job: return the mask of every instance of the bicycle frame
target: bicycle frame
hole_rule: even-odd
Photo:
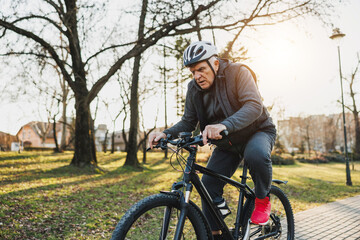
[[[185,168],[183,181],[173,184],[172,188],[172,192],[179,191],[180,188],[185,188],[185,196],[181,198],[181,211],[174,239],[180,239],[184,224],[188,205],[193,186],[194,185],[200,196],[208,206],[211,213],[214,217],[224,236],[232,240],[239,238],[238,234],[245,217],[243,204],[244,202],[244,197],[255,200],[255,192],[246,184],[247,174],[247,167],[244,165],[241,183],[238,182],[195,163],[195,160],[197,149],[196,147],[186,147],[185,149],[189,151],[189,154]],[[229,229],[224,221],[220,212],[213,202],[205,187],[198,176],[197,171],[204,174],[217,178],[239,189],[240,191],[235,227],[235,236],[232,236]],[[166,210],[165,214],[169,214]]]

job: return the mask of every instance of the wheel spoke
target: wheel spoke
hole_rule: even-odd
[[[158,194],[149,197],[132,206],[123,217],[118,224],[113,234],[113,239],[145,240],[174,239],[175,234],[180,214],[180,202],[178,197],[164,194]],[[199,210],[189,204],[187,214],[185,217],[184,227],[181,233],[181,239],[198,239],[207,240],[211,233],[206,227],[205,223],[201,217]]]
[[[271,205],[271,213],[269,221],[266,225],[260,226],[252,227],[250,231],[250,239],[255,239],[261,237],[265,237],[269,235],[273,235],[266,238],[267,239],[275,239],[280,240],[284,239],[286,240],[290,240],[294,239],[294,221],[291,207],[285,195],[279,188],[272,186],[270,197]]]

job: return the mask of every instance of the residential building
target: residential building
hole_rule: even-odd
[[[12,142],[18,142],[18,140],[17,136],[12,135],[8,133],[2,132],[0,130],[0,151],[9,151],[11,150],[11,146]]]
[[[23,147],[44,148],[55,148],[55,144],[53,124],[52,123],[33,121],[22,126],[16,135],[20,142]],[[56,123],[56,135],[58,144],[60,145],[61,141],[62,130],[63,124],[59,123]],[[70,139],[70,130],[67,126],[66,135],[66,142],[68,143]]]
[[[344,136],[342,118],[342,114],[333,114],[327,115],[321,114],[323,115],[312,115],[304,117],[290,117],[287,119],[278,121],[278,136],[280,141],[289,152],[296,151],[302,148],[308,150],[312,150],[320,152],[339,151],[344,151]],[[346,113],[347,133],[347,139],[348,151],[351,152],[355,142],[355,133],[353,125],[353,117],[351,113]]]
[[[111,147],[111,140],[109,136],[110,134],[106,124],[99,124],[98,127],[95,128],[95,141],[96,151],[101,152],[99,151],[103,151],[104,144],[105,144],[107,149],[109,149],[109,144]],[[106,143],[104,143],[105,139],[106,137]]]
[[[112,132],[107,129],[107,125],[103,124],[99,124],[95,129],[95,139],[96,151],[103,151],[104,149],[104,143],[106,137],[106,148],[107,150],[111,150],[112,145]],[[123,131],[115,131],[114,136],[114,147],[115,151],[125,151],[125,142],[123,136]],[[139,131],[137,139],[138,143],[140,143],[140,142],[143,137],[143,133]],[[129,135],[129,130],[125,130],[125,135],[127,139]]]

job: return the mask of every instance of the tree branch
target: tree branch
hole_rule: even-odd
[[[47,42],[43,39],[33,33],[18,27],[12,24],[1,19],[0,20],[0,26],[1,26],[19,34],[20,35],[24,36],[33,40],[38,43],[48,51],[53,59],[58,65],[64,77],[69,84],[69,85],[73,90],[75,89],[75,85],[70,75],[65,68],[65,64],[64,63],[59,57],[54,48]]]
[[[45,20],[54,26],[62,33],[65,35],[69,34],[64,30],[62,29],[60,25],[59,25],[53,20],[45,16],[35,15],[31,15],[17,19],[11,23],[14,24],[20,22],[24,20],[36,19],[40,19]]]
[[[121,44],[117,45],[113,45],[105,48],[97,52],[91,56],[85,61],[84,65],[86,65],[91,59],[104,52],[108,50],[113,49],[120,47],[128,46],[134,44],[136,44],[136,42],[131,42],[129,43]]]
[[[356,93],[354,92],[353,87],[354,81],[357,73],[359,69],[360,61],[359,54],[358,57],[358,61],[357,65],[355,69],[351,75],[351,81],[349,85],[350,89],[350,95],[352,99],[353,107],[352,111],[354,114],[358,114],[360,112],[357,109],[355,98]]]
[[[214,0],[205,6],[201,5],[188,17],[183,19],[179,19],[168,23],[160,27],[161,28],[146,38],[140,39],[134,47],[127,53],[123,56],[109,69],[108,73],[99,79],[93,86],[89,92],[87,103],[88,105],[92,101],[109,79],[115,74],[117,70],[121,68],[122,64],[127,60],[140,54],[148,48],[156,44],[158,40],[167,35],[178,26],[183,24],[188,23],[195,19],[200,13],[210,8],[221,0]]]
[[[272,17],[277,15],[281,15],[287,13],[287,12],[296,11],[294,10],[299,9],[305,6],[311,2],[311,0],[309,0],[293,7],[286,9],[285,10],[271,13],[263,14],[264,15],[259,15],[259,14],[262,9],[260,9],[260,10],[256,16],[260,18],[268,17]],[[302,15],[299,13],[295,14],[298,15]],[[262,6],[265,7],[265,6],[266,5]]]
[[[177,36],[179,35],[191,33],[198,30],[202,30],[219,29],[225,29],[226,31],[226,28],[238,25],[240,23],[245,23],[246,21],[246,19],[241,19],[243,20],[235,21],[237,22],[227,24],[214,26],[210,25],[202,27],[197,28],[196,26],[191,28],[181,29],[179,30],[177,29],[176,28],[174,33],[167,35],[170,36]],[[239,28],[240,26],[236,27]],[[235,27],[234,29],[236,29]]]
[[[60,6],[57,5],[54,1],[50,0],[43,0],[52,6],[58,14],[61,20],[63,20],[63,16],[65,15],[64,12],[65,14],[64,10],[63,5],[61,2],[62,1],[58,1]]]
[[[353,109],[348,106],[344,104],[344,107],[350,111],[353,112]],[[339,100],[338,103],[341,103]]]
[[[0,55],[0,56],[4,56],[19,55],[30,55],[35,56],[41,58],[51,58],[53,57],[49,56],[43,54],[32,52],[7,52],[9,53],[1,54]]]

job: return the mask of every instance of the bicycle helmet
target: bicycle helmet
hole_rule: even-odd
[[[205,41],[197,41],[199,42],[194,42],[189,45],[184,52],[183,57],[183,62],[185,67],[187,67],[192,64],[207,60],[213,56],[219,55],[218,54],[217,49],[215,45],[214,46],[211,42]]]

